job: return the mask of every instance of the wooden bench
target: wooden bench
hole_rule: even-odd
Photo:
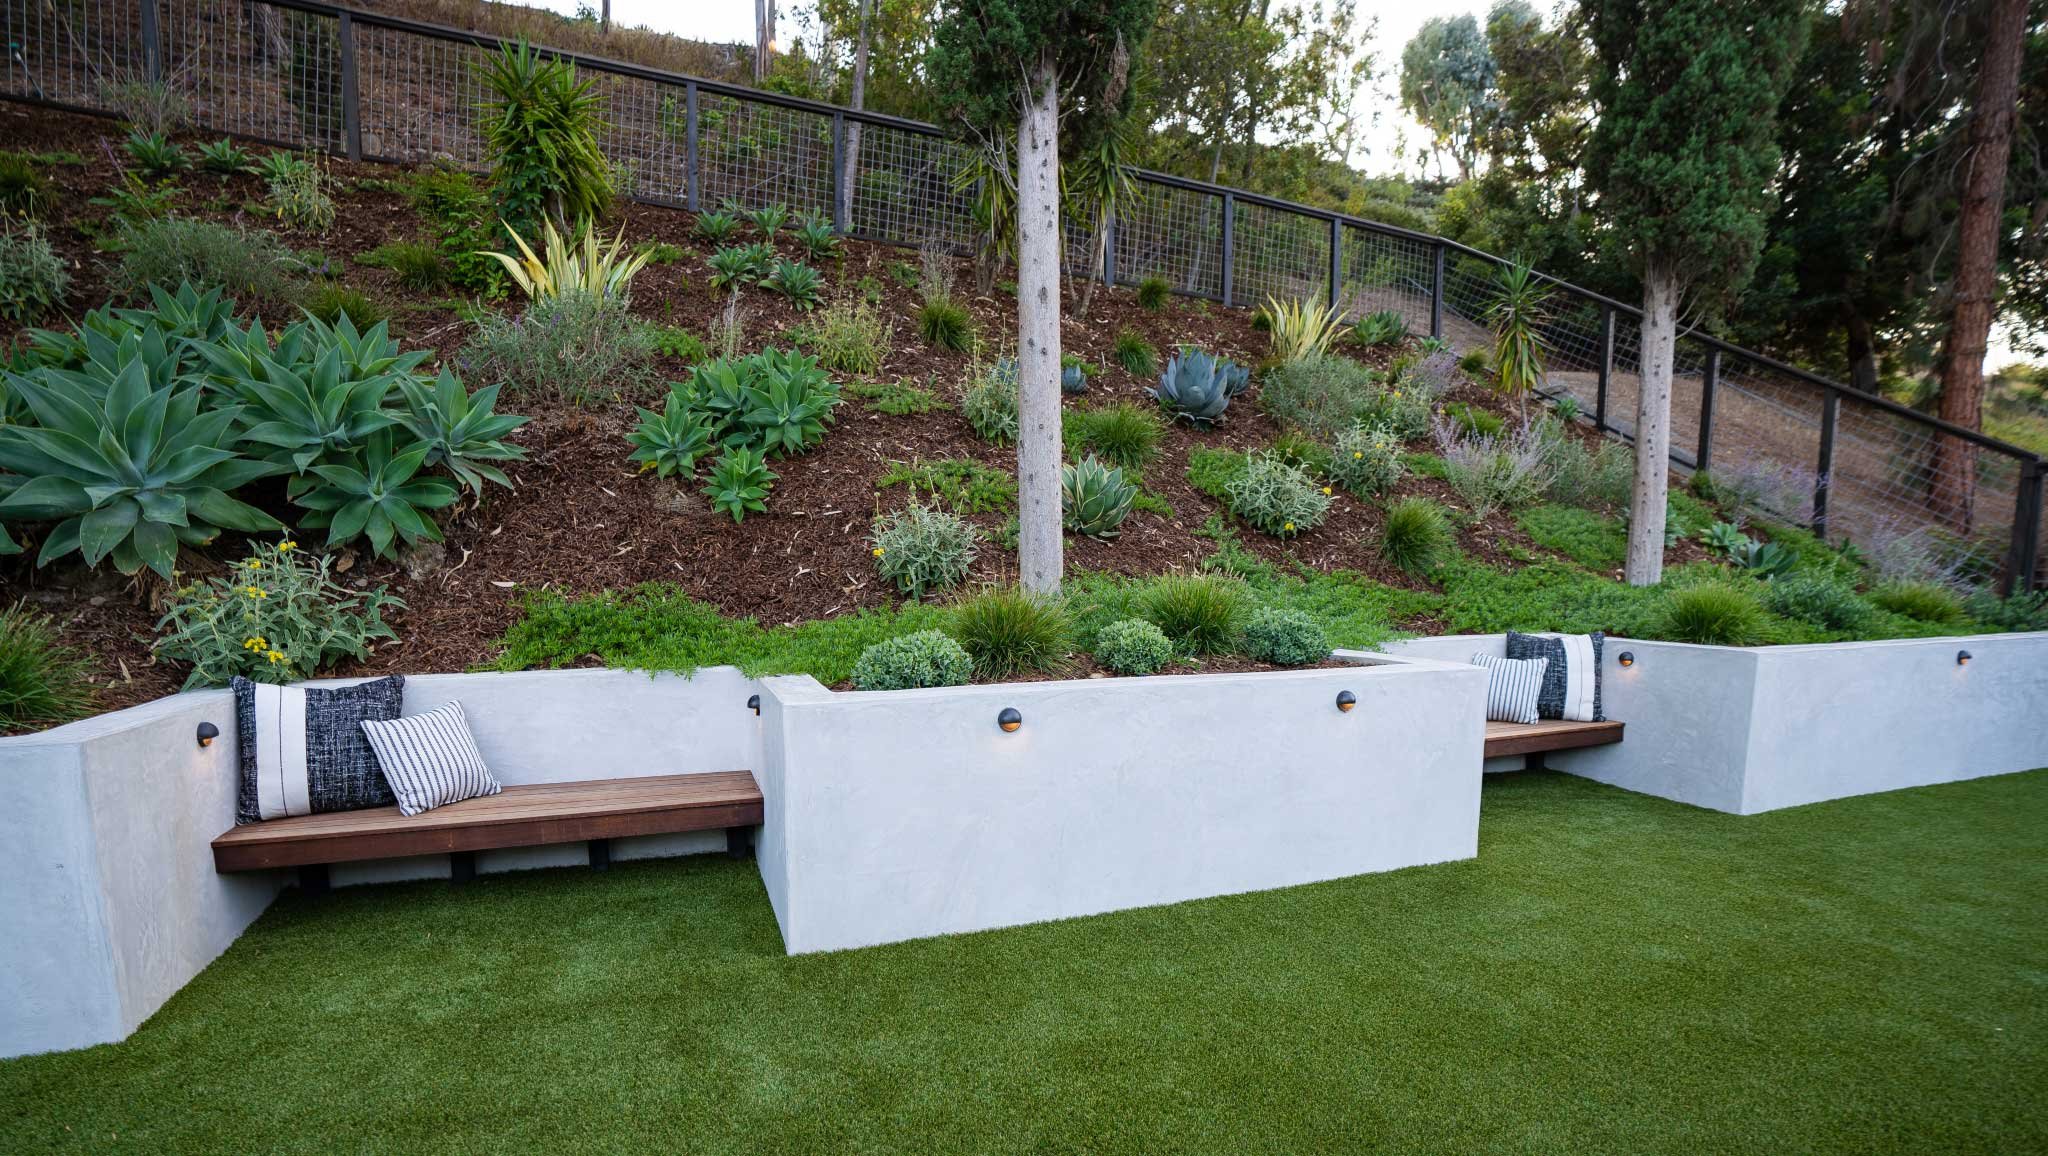
[[[306,890],[325,889],[327,864],[434,854],[449,854],[452,880],[473,879],[475,851],[585,841],[591,867],[604,870],[610,859],[609,839],[719,829],[727,831],[729,854],[742,858],[749,851],[751,830],[763,821],[763,797],[750,771],[742,771],[510,786],[497,795],[449,804],[413,817],[402,816],[396,806],[293,817],[238,826],[212,841],[217,873],[297,867]]]
[[[1583,722],[1556,720],[1542,720],[1532,725],[1490,721],[1486,723],[1484,757],[1488,759],[1526,755],[1530,769],[1541,769],[1545,752],[1568,750],[1619,743],[1623,738],[1624,724],[1617,721]]]

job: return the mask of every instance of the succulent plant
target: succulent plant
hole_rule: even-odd
[[[1226,359],[1218,358],[1199,350],[1183,350],[1170,360],[1162,373],[1159,386],[1146,391],[1175,417],[1204,428],[1219,422],[1231,399],[1248,385],[1249,371]]]
[[[1061,467],[1061,481],[1063,520],[1067,529],[1105,540],[1116,537],[1121,523],[1128,515],[1138,494],[1138,487],[1126,479],[1121,469],[1106,466],[1092,454],[1079,462]]]
[[[1069,364],[1062,367],[1060,382],[1062,393],[1076,395],[1085,394],[1088,390],[1088,378],[1085,370],[1080,364]]]

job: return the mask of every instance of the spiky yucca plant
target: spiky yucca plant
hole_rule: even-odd
[[[573,248],[551,220],[543,220],[542,244],[544,255],[538,255],[509,223],[504,226],[522,255],[518,258],[490,250],[477,254],[494,260],[506,268],[514,281],[531,300],[544,301],[570,292],[587,292],[614,299],[624,299],[634,276],[645,266],[651,254],[648,250],[624,255],[623,230],[608,247],[602,247],[592,223],[584,222]]]
[[[1526,398],[1541,383],[1543,342],[1540,331],[1550,293],[1528,266],[1508,265],[1498,269],[1493,296],[1483,316],[1493,329],[1496,385],[1501,392],[1516,399],[1523,420],[1527,419]]]
[[[1290,362],[1326,352],[1344,325],[1339,309],[1307,299],[1284,303],[1269,295],[1264,311],[1269,323],[1269,337],[1274,358],[1281,362]]]

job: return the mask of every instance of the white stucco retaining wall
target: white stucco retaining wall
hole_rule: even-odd
[[[878,693],[833,693],[808,678],[764,679],[768,818],[758,855],[787,948],[792,953],[840,949],[1284,886],[1474,856],[1477,842],[1484,675],[1474,667],[1359,655],[1356,668],[1016,684]],[[1005,706],[1023,713],[1022,729],[1007,735],[996,724]],[[1343,689],[1357,695],[1356,710],[1341,713],[1334,704]]]
[[[121,1040],[234,941],[293,876],[289,871],[216,875],[209,843],[234,823],[238,757],[232,694],[224,690],[177,695],[33,735],[0,740],[0,1057]],[[711,668],[687,678],[608,669],[408,677],[404,710],[413,714],[459,698],[489,766],[507,784],[751,769],[761,765],[759,720],[744,705],[757,685],[731,668]],[[446,856],[334,867],[336,885],[447,874]],[[585,847],[577,844],[478,854],[478,872],[584,862]],[[720,850],[722,831],[616,841],[614,858]],[[195,741],[199,723],[214,722],[222,736],[204,750]]]
[[[1610,638],[1604,648],[1603,695],[1606,715],[1626,723],[1625,741],[1618,745],[1549,754],[1547,766],[1622,787],[1740,815],[1861,794],[2048,767],[2048,633],[2028,633],[1800,646],[1734,648]],[[1466,662],[1475,651],[1501,652],[1504,635],[1423,637],[1389,646],[1392,653]],[[1637,663],[1625,670],[1616,661],[1623,650],[1634,653]],[[1957,666],[1956,655],[1965,649],[1974,656],[1969,666]]]

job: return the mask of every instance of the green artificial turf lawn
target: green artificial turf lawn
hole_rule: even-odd
[[[127,1147],[149,1151],[1091,1151],[2018,1152],[2048,1149],[2048,854],[2048,771],[1739,817],[1717,814],[1552,774],[1490,778],[1478,860],[1271,892],[832,955],[785,958],[755,867],[709,857],[485,878],[460,890],[434,882],[346,890],[312,902],[288,896],[127,1043],[0,1064],[0,1152]]]

